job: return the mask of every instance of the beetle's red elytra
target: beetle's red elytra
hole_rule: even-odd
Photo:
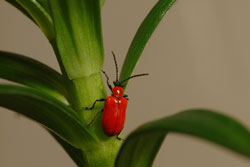
[[[105,100],[105,98],[97,99],[90,108],[86,107],[83,109],[90,110],[94,109],[96,102],[105,101],[104,108],[100,111],[103,112],[102,119],[102,128],[104,132],[107,136],[116,136],[119,140],[122,139],[118,137],[124,126],[125,122],[127,103],[128,105],[128,97],[124,92],[124,82],[125,82],[132,78],[141,76],[148,75],[147,73],[143,74],[134,75],[122,81],[118,81],[118,68],[116,58],[114,53],[112,52],[113,57],[114,59],[116,70],[116,79],[113,83],[114,87],[111,86],[109,82],[109,78],[105,71],[102,71],[105,76],[107,80],[107,84],[112,93],[110,97],[109,95]],[[94,119],[89,123],[89,126],[93,123],[97,115],[96,115]]]
[[[112,96],[107,97],[105,101],[104,109],[103,110],[102,123],[102,127],[105,134],[109,136],[114,136],[119,134],[122,130],[124,126],[126,114],[126,110],[128,102],[128,100],[127,99],[123,97],[123,90],[121,87],[117,86],[112,89]]]

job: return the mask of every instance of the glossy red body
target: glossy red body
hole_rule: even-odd
[[[106,135],[110,136],[114,136],[119,134],[122,130],[124,126],[126,114],[127,103],[128,103],[127,99],[123,97],[123,90],[121,87],[117,86],[112,89],[112,96],[108,96],[105,101],[103,112],[102,121],[102,126],[104,131]]]

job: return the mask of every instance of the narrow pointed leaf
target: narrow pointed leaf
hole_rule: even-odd
[[[61,102],[48,95],[36,90],[30,88],[26,88],[17,86],[4,85],[0,85],[0,106],[7,108],[23,115],[39,123],[75,147],[83,149],[86,147],[94,147],[96,144],[95,139],[89,132],[86,128],[86,123],[79,119],[78,115],[72,109]]]
[[[134,37],[127,54],[122,69],[120,77],[120,80],[123,80],[129,77],[132,73],[134,68],[144,49],[144,48],[152,34],[165,14],[174,3],[177,0],[159,0],[146,17],[142,23],[137,31],[136,35]]]
[[[37,2],[39,2],[44,9],[45,9],[47,13],[50,13],[49,4],[48,5],[48,0],[37,0]]]
[[[2,78],[18,83],[32,87],[41,90],[45,92],[61,99],[63,98],[62,95],[67,96],[67,92],[65,87],[64,84],[63,76],[51,68],[33,59],[27,57],[12,53],[1,51],[0,52],[0,78]]]
[[[83,156],[84,153],[79,149],[78,149],[73,146],[69,144],[53,133],[50,134],[55,138],[55,139],[63,148],[68,154],[75,163],[77,166],[78,167],[85,167],[87,163]]]
[[[52,0],[54,1],[49,1],[50,9],[53,20],[56,36],[56,46],[59,52],[60,58],[65,68],[66,73],[70,79],[78,79],[83,77],[87,77],[95,73],[99,73],[102,68],[103,62],[103,45],[101,29],[100,4],[99,0],[58,0]]]
[[[168,132],[172,132],[191,135],[204,139],[222,146],[242,155],[246,156],[250,159],[250,135],[249,130],[240,123],[232,118],[222,114],[207,110],[190,110],[178,113],[174,115],[155,121],[145,124],[136,130],[128,136],[119,152],[116,162],[117,167],[137,166],[144,167],[148,167],[152,166],[153,161],[156,155],[159,150],[164,137]]]

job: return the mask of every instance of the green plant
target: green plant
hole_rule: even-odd
[[[100,12],[103,1],[94,0],[6,0],[20,10],[32,20],[41,29],[48,39],[53,48],[59,64],[61,68],[61,75],[47,66],[32,59],[16,54],[0,51],[0,77],[27,86],[0,85],[0,105],[22,114],[42,124],[62,146],[79,167],[85,166],[94,167],[108,167],[115,166],[119,167],[138,166],[142,167],[152,166],[153,161],[167,133],[172,132],[183,133],[196,136],[216,143],[248,157],[250,156],[250,135],[248,129],[232,118],[212,111],[202,109],[198,110],[189,110],[152,122],[143,125],[130,134],[124,142],[118,140],[114,137],[108,137],[103,134],[100,123],[100,116],[89,129],[87,125],[98,111],[103,107],[100,103],[94,112],[81,109],[87,106],[91,106],[94,100],[106,96],[101,74],[103,62],[103,48],[101,26]],[[148,40],[167,10],[171,7],[175,0],[159,0],[142,23],[138,30],[130,47],[120,75],[120,81],[130,76]]]

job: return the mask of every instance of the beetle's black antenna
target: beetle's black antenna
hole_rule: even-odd
[[[149,75],[148,73],[143,73],[145,74],[139,74],[131,76],[128,78],[120,82],[121,83],[123,83],[133,78],[142,76]]]
[[[118,80],[118,67],[115,55],[113,51],[112,50],[112,54],[114,59],[116,70],[116,83]]]
[[[110,90],[112,91],[112,87],[109,82],[109,78],[105,71],[103,69],[102,72],[105,76],[107,81],[107,84]]]

